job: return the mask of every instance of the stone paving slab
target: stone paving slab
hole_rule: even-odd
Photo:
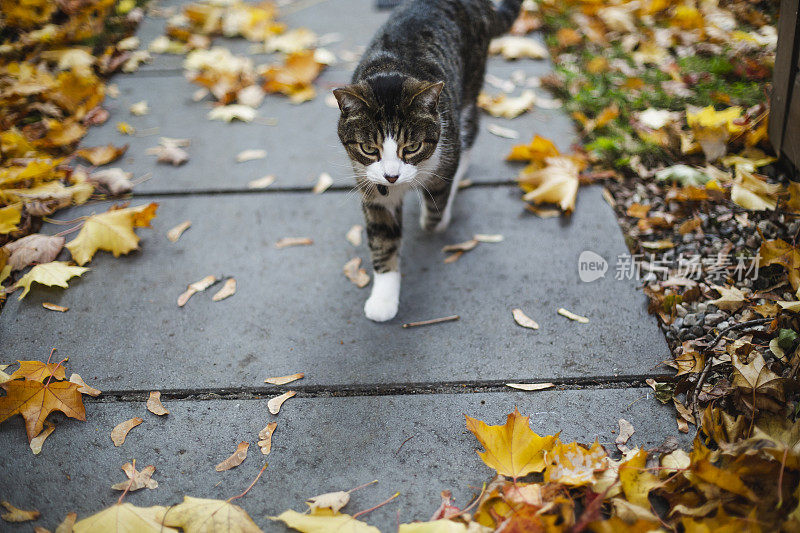
[[[208,120],[206,116],[211,107],[210,102],[192,102],[191,95],[199,87],[178,76],[119,76],[115,78],[121,94],[117,99],[107,98],[104,105],[111,113],[110,119],[102,126],[91,128],[81,145],[130,144],[124,159],[111,164],[141,176],[152,171],[153,177],[137,187],[137,192],[172,192],[246,189],[249,181],[271,173],[277,177],[274,188],[312,187],[321,172],[331,173],[336,185],[349,187],[354,184],[350,163],[335,133],[339,111],[325,104],[324,97],[331,88],[347,83],[349,72],[333,70],[323,73],[317,84],[319,95],[313,101],[298,105],[291,104],[283,97],[269,95],[258,111],[259,121],[269,118],[277,119],[277,125],[235,122],[230,124]],[[514,144],[529,141],[536,132],[552,139],[564,151],[575,139],[571,122],[561,111],[537,109],[513,120],[498,119],[485,116],[473,153],[473,166],[468,176],[475,182],[507,182],[514,179],[521,165],[504,162],[504,158]],[[160,136],[191,139],[190,160],[181,166],[158,164],[155,156],[146,153],[147,149],[157,145]],[[259,148],[267,151],[267,159],[236,164],[236,155],[243,150]],[[520,139],[515,141],[490,134],[486,128],[491,122],[520,132]],[[157,127],[157,133],[141,136],[122,135],[116,128],[120,120],[129,123],[140,132],[153,132]],[[152,111],[146,116],[133,116],[128,112],[130,105],[141,100],[147,100]],[[511,70],[510,66],[499,72],[507,77]]]
[[[492,424],[502,424],[515,406],[532,419],[530,427],[542,435],[561,431],[562,440],[590,442],[597,438],[611,450],[618,418],[625,417],[637,429],[629,444],[652,448],[677,431],[670,410],[654,401],[650,389],[544,391],[532,393],[495,393],[327,398],[293,398],[285,403],[278,417],[268,414],[266,400],[164,401],[171,413],[164,419],[146,412],[144,402],[88,403],[86,423],[55,415],[57,430],[48,438],[39,457],[29,451],[21,417],[16,417],[0,425],[0,498],[23,508],[38,508],[43,518],[33,524],[52,528],[71,510],[82,518],[115,502],[119,494],[109,485],[126,479],[119,466],[135,458],[140,468],[153,463],[159,488],[130,493],[125,500],[137,506],[177,504],[184,494],[200,497],[226,499],[247,487],[266,459],[270,466],[248,496],[237,501],[265,531],[287,531],[265,518],[290,508],[304,510],[304,499],[327,491],[346,490],[377,478],[377,484],[354,493],[346,511],[352,513],[368,508],[398,491],[402,494],[396,501],[365,516],[366,521],[386,531],[394,531],[398,511],[400,520],[428,519],[437,507],[441,490],[451,489],[459,506],[467,505],[493,473],[473,451],[481,447],[466,429],[463,412]],[[228,456],[243,439],[251,443],[248,457],[241,466],[226,472],[214,472],[214,466]],[[131,431],[122,447],[114,448],[108,434],[116,424],[137,415],[146,421]],[[271,419],[278,421],[271,454],[265,458],[256,447],[256,435]],[[31,531],[31,523],[17,525],[3,524],[3,531]],[[76,362],[70,368],[83,373],[86,365]]]
[[[24,358],[43,358],[54,346],[102,390],[131,390],[259,386],[265,377],[306,371],[305,385],[319,385],[541,379],[654,374],[669,351],[654,319],[646,313],[645,298],[632,281],[617,281],[613,277],[615,257],[627,252],[614,216],[596,187],[582,188],[573,218],[540,219],[526,212],[515,188],[485,187],[463,190],[456,200],[453,225],[444,235],[427,235],[417,227],[418,206],[411,192],[405,216],[407,230],[402,255],[404,281],[398,318],[380,325],[364,318],[362,308],[370,288],[358,289],[343,277],[342,265],[355,255],[369,261],[365,244],[355,249],[343,238],[351,225],[363,223],[356,197],[342,193],[282,193],[163,198],[152,230],[142,229],[143,251],[115,259],[105,252],[98,253],[84,279],[73,279],[68,290],[37,287],[20,303],[12,294],[0,319],[0,336],[9,353]],[[178,308],[175,301],[187,285],[209,274],[233,276],[238,280],[238,294],[221,302],[211,303],[213,288]],[[501,233],[505,242],[480,245],[453,264],[443,264],[442,245],[466,240],[476,233]],[[591,283],[581,283],[576,272],[579,253],[588,249],[599,253],[612,263],[607,277]],[[424,328],[402,329],[401,323],[452,315],[461,314],[461,321]],[[515,326],[510,311],[519,306],[542,326],[537,332]],[[314,238],[314,246],[274,249],[274,242],[289,235]],[[165,231],[188,218],[194,224],[175,245],[166,241]],[[560,306],[590,318],[589,324],[575,323],[555,313]],[[108,207],[97,204],[58,213],[64,220]],[[41,308],[44,300],[71,307],[68,313],[55,313]],[[48,234],[64,228],[45,227]]]

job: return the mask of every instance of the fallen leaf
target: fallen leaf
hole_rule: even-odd
[[[664,239],[656,241],[642,241],[640,244],[644,249],[649,250],[662,250],[671,249],[675,246],[674,242],[670,239]]]
[[[516,323],[522,327],[537,330],[539,329],[539,324],[527,316],[522,310],[518,308],[514,308],[512,311],[513,317]]]
[[[514,413],[508,415],[506,425],[490,426],[483,422],[465,415],[467,423],[467,427],[484,447],[486,451],[477,453],[485,463],[502,475],[516,479],[532,472],[541,472],[546,466],[544,456],[546,452],[552,450],[555,443],[555,436],[549,436],[541,437],[531,430],[529,426],[529,417],[522,416],[516,408]]]
[[[212,275],[208,275],[200,280],[190,284],[187,288],[178,298],[177,303],[179,307],[183,307],[195,293],[204,291],[216,282],[217,278]]]
[[[267,455],[270,453],[272,444],[272,436],[277,426],[277,422],[269,422],[265,428],[260,431],[258,435],[259,439],[257,443],[263,455]]]
[[[149,227],[149,221],[154,217],[158,206],[157,202],[133,207],[118,209],[112,208],[102,214],[88,216],[77,237],[65,245],[77,264],[83,265],[90,261],[98,250],[110,251],[116,258],[139,248],[139,238],[133,231],[134,227]]]
[[[76,152],[76,155],[88,161],[95,166],[101,166],[109,163],[117,159],[123,155],[128,148],[127,144],[121,147],[116,147],[109,143],[108,145],[81,149]]]
[[[284,522],[289,527],[305,533],[324,533],[328,532],[347,533],[380,533],[380,530],[356,519],[349,515],[343,513],[333,514],[304,514],[291,510],[287,510],[277,516],[269,516],[271,520]]]
[[[479,242],[486,243],[498,243],[504,241],[504,236],[500,234],[474,234],[473,239]]]
[[[752,172],[745,170],[740,166],[736,166],[736,176],[731,191],[731,200],[738,205],[747,209],[760,211],[769,210],[773,210],[776,208],[779,194],[783,191],[780,184],[769,184],[762,178]]]
[[[556,438],[556,444],[552,447],[552,451],[547,454],[548,464],[544,475],[545,481],[578,487],[593,484],[596,480],[595,471],[600,470],[606,470],[608,466],[608,457],[603,447],[596,441],[588,448],[575,442],[565,444]]]
[[[555,386],[553,383],[532,383],[528,384],[524,383],[506,383],[506,386],[517,389],[522,390],[529,391],[542,390],[551,388]]]
[[[226,122],[230,122],[236,119],[245,122],[252,122],[256,116],[256,110],[252,107],[240,104],[232,104],[213,108],[207,115],[208,120],[216,120]]]
[[[320,509],[329,509],[336,515],[342,508],[347,505],[350,499],[349,493],[344,491],[337,491],[319,495],[307,499],[306,503],[309,507],[311,512],[314,513]]]
[[[527,192],[522,199],[537,205],[544,203],[558,205],[562,211],[570,213],[574,210],[579,183],[579,167],[572,157],[566,156],[553,156],[545,159],[545,168],[528,172],[522,169],[517,179],[521,188]]]
[[[73,512],[69,512],[66,516],[62,522],[56,527],[55,533],[73,533],[73,528],[77,519],[77,513]]]
[[[46,363],[39,361],[23,361],[18,361],[20,367],[10,376],[9,380],[22,379],[43,382],[52,376],[57,380],[63,380],[66,378],[64,366],[58,363]]]
[[[158,514],[158,518],[166,526],[179,527],[186,533],[211,533],[215,532],[248,533],[262,533],[262,531],[242,508],[228,501],[196,498],[185,496],[183,502],[167,509],[163,508]]]
[[[20,300],[24,298],[30,290],[33,282],[48,286],[56,286],[64,288],[68,287],[68,280],[73,277],[80,276],[90,268],[69,265],[67,262],[57,261],[35,265],[32,269],[21,278],[17,282],[12,288],[14,290],[20,288],[24,289],[18,298]]]
[[[639,449],[632,457],[620,465],[619,470],[619,475],[621,486],[627,500],[633,504],[648,509],[650,508],[648,497],[650,490],[660,483],[658,479],[652,474],[645,469],[648,453],[644,450]]]
[[[22,214],[22,203],[17,203],[1,208],[0,209],[0,234],[7,234],[16,231],[19,223],[20,223]]]
[[[15,523],[30,521],[38,519],[40,515],[40,512],[36,510],[22,510],[5,501],[0,502],[0,503],[8,511],[0,516],[4,520],[8,522]]]
[[[539,42],[533,38],[511,35],[507,35],[492,40],[489,46],[489,55],[501,54],[506,60],[514,60],[522,58],[543,59],[548,57],[547,49]]]
[[[510,152],[506,157],[506,161],[525,161],[537,164],[539,168],[543,167],[546,159],[550,157],[560,156],[560,154],[554,143],[550,140],[536,134],[528,145],[521,144],[513,146]]]
[[[54,431],[55,427],[52,423],[45,421],[46,426],[37,436],[32,439],[29,444],[30,448],[34,455],[37,455],[41,452],[43,444],[46,438]]]
[[[118,447],[124,443],[128,433],[135,427],[139,425],[144,421],[138,417],[134,417],[119,424],[112,429],[111,434],[111,438],[115,446]]]
[[[473,238],[467,241],[459,243],[454,244],[446,245],[442,248],[442,253],[463,252],[469,251],[473,249],[478,245],[479,241]]]
[[[269,383],[275,385],[283,385],[300,379],[304,377],[304,372],[294,374],[280,377],[271,377],[264,380],[265,383]]]
[[[53,381],[47,384],[38,381],[24,380],[15,380],[4,383],[2,387],[6,390],[6,395],[0,398],[0,423],[17,413],[24,418],[29,442],[43,430],[46,417],[53,411],[59,411],[72,418],[85,421],[85,410],[78,386],[73,383],[62,381]]]
[[[347,241],[352,245],[356,247],[360,246],[362,243],[362,238],[363,226],[359,225],[353,225],[347,233],[346,236]]]
[[[89,395],[95,397],[99,396],[101,393],[101,391],[87,385],[79,374],[73,373],[70,377],[69,381],[74,384],[78,385],[78,392]]]
[[[356,257],[346,262],[343,268],[344,275],[354,284],[359,288],[366,287],[370,282],[370,278],[365,269],[361,268],[360,267],[362,261],[360,257]]]
[[[129,108],[129,112],[133,115],[140,116],[149,114],[149,107],[146,101],[142,100],[133,104]]]
[[[589,322],[588,318],[575,314],[563,308],[558,308],[558,314],[563,316],[571,320],[579,322],[584,324]]]
[[[515,130],[501,126],[496,124],[491,123],[487,125],[487,130],[492,134],[502,138],[513,139],[519,138],[519,132]]]
[[[294,246],[304,246],[313,244],[313,240],[309,238],[301,237],[285,237],[287,238],[282,238],[276,242],[275,247],[279,249]]]
[[[174,227],[169,230],[166,235],[168,239],[172,242],[177,242],[181,236],[192,224],[190,220],[187,220]]]
[[[319,176],[317,181],[312,190],[313,194],[320,194],[327,190],[331,186],[333,185],[333,179],[328,173],[324,172]]]
[[[238,153],[236,157],[236,161],[240,163],[255,160],[262,159],[266,158],[267,152],[262,149],[247,149],[249,150],[244,150]]]
[[[11,267],[11,271],[20,270],[34,263],[48,263],[55,260],[64,245],[65,239],[61,236],[51,236],[36,233],[8,243],[2,248],[11,254],[6,263]]]
[[[255,179],[248,182],[248,188],[253,189],[261,189],[266,188],[273,184],[275,180],[275,176],[271,175],[268,175],[261,178]]]
[[[93,172],[86,177],[87,181],[92,184],[102,192],[106,192],[112,195],[120,195],[130,193],[133,189],[133,184],[131,181],[132,173],[123,171],[121,168],[115,167],[113,168],[103,169]]]
[[[168,509],[161,506],[156,506],[144,508],[136,507],[129,503],[117,503],[76,523],[72,529],[73,533],[93,533],[97,532],[112,533],[179,533],[176,529],[161,524],[160,518]]]
[[[134,135],[136,131],[135,128],[126,122],[117,122],[117,129],[121,134],[126,135]]]
[[[169,414],[171,412],[166,408],[164,407],[161,401],[161,391],[151,391],[149,394],[148,399],[146,404],[147,410],[154,414],[161,416]]]
[[[61,312],[66,312],[70,309],[67,307],[58,305],[53,303],[47,302],[43,302],[42,304],[43,308],[54,311]]]
[[[512,119],[530,110],[534,105],[537,99],[535,93],[530,90],[526,90],[520,96],[512,97],[502,93],[495,95],[491,95],[481,92],[478,97],[478,106],[485,110],[493,116],[508,119]]]
[[[726,287],[715,285],[711,287],[718,291],[720,295],[718,299],[710,301],[707,303],[715,305],[719,308],[728,311],[736,311],[743,305],[747,298],[745,294],[739,289],[735,287]]]
[[[268,401],[268,409],[273,415],[277,415],[279,412],[283,403],[290,398],[296,395],[296,391],[288,391],[278,396],[273,398]]]
[[[219,472],[229,470],[240,465],[246,458],[249,446],[248,442],[242,440],[237,447],[236,451],[229,457],[220,463],[214,469]]]
[[[140,471],[135,470],[135,460],[133,463],[127,462],[121,467],[128,478],[128,481],[119,482],[112,485],[110,489],[115,490],[133,492],[145,488],[152,490],[158,488],[158,482],[151,478],[156,469],[154,465],[149,465]]]
[[[457,252],[450,254],[442,261],[446,264],[448,264],[456,262],[464,253],[463,251],[457,251]]]
[[[189,155],[187,151],[183,149],[180,145],[174,142],[170,142],[167,138],[162,138],[159,146],[148,148],[146,151],[147,154],[157,156],[157,162],[160,163],[170,164],[174,166],[179,166],[185,163],[189,160]]]
[[[236,280],[233,278],[228,278],[223,285],[223,287],[216,293],[212,296],[212,301],[216,302],[227,298],[235,294],[236,290]]]
[[[628,449],[624,446],[628,441],[635,431],[634,427],[630,422],[626,420],[621,418],[618,422],[619,428],[619,433],[615,439],[615,443],[618,448],[624,452]]]

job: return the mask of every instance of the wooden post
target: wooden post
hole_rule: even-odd
[[[777,154],[786,154],[796,166],[800,166],[800,149],[797,145],[800,141],[800,84],[800,79],[797,74],[800,61],[800,16],[798,10],[799,0],[782,0],[778,24],[778,36],[776,56],[773,77],[773,91],[771,103],[769,130],[769,138]]]

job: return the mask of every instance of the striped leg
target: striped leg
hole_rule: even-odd
[[[365,315],[372,320],[381,322],[393,319],[398,310],[400,289],[399,250],[401,242],[402,210],[402,202],[391,210],[383,206],[365,201],[362,205],[365,218],[368,243],[370,249],[374,273],[374,277],[371,294],[364,306]]]

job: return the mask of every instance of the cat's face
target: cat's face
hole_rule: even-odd
[[[423,82],[397,74],[379,74],[359,83],[334,90],[341,112],[338,128],[339,137],[351,160],[358,179],[375,185],[382,194],[389,188],[413,184],[431,164],[439,142],[440,128],[437,106],[443,83]]]

